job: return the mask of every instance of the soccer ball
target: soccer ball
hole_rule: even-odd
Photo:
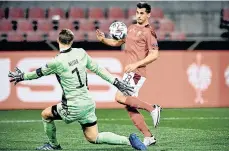
[[[123,22],[117,21],[115,22],[114,22],[110,25],[109,29],[110,31],[110,35],[113,39],[117,40],[124,39],[126,37],[127,33],[127,27]]]

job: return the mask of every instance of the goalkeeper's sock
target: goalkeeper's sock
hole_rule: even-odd
[[[129,106],[126,106],[126,108],[130,117],[132,121],[139,131],[141,131],[145,137],[152,137],[152,134],[147,126],[147,124],[145,122],[144,118],[141,113],[139,113],[137,109]]]
[[[155,109],[154,108],[152,105],[142,101],[139,99],[135,97],[129,96],[128,96],[125,102],[125,104],[135,108],[143,109],[149,112],[151,112]]]
[[[56,128],[55,124],[53,120],[47,120],[43,118],[42,119],[44,127],[44,130],[48,138],[49,142],[52,146],[57,146],[60,144],[57,142],[56,135]]]
[[[102,132],[100,133],[99,133],[96,139],[96,142],[94,143],[99,144],[105,144],[120,145],[130,145],[129,139],[127,137],[118,135],[111,132]]]

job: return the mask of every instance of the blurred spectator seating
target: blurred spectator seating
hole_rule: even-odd
[[[52,20],[46,19],[39,19],[41,20],[37,20],[37,31],[49,32],[49,31],[53,30],[53,27]]]
[[[164,31],[169,32],[173,32],[175,30],[175,26],[173,22],[171,20],[167,19],[151,19],[150,22],[153,28],[156,30]]]
[[[21,8],[16,7],[13,7],[9,8],[9,18],[13,19],[24,18],[25,17],[24,12],[25,11]]]
[[[96,32],[94,31],[90,31],[92,32],[87,32],[87,41],[98,41],[97,37],[96,36]]]
[[[4,18],[5,16],[5,9],[4,8],[0,8],[0,19]]]
[[[7,35],[7,41],[12,42],[20,42],[24,41],[24,33],[20,32],[12,31],[13,32],[8,32]]]
[[[84,41],[85,39],[85,32],[79,31],[73,31],[74,35],[74,41]]]
[[[37,7],[31,7],[33,8],[29,8],[28,11],[28,16],[30,19],[45,18],[45,10],[43,8]]]
[[[83,8],[75,7],[71,7],[69,10],[68,14],[69,18],[74,19],[85,18],[85,12]]]
[[[58,29],[68,28],[69,29],[73,30],[74,29],[73,20],[71,19],[61,19],[59,20],[58,21]]]
[[[225,29],[229,30],[229,8],[223,8],[221,11],[220,23],[220,27],[221,29]]]
[[[28,8],[28,11],[25,9],[15,7],[11,7],[9,10],[9,19],[5,19],[5,9],[0,7],[0,32],[4,34],[5,33],[10,32],[9,36],[9,40],[19,40],[23,39],[25,34],[26,40],[33,41],[42,41],[46,34],[48,39],[55,42],[60,30],[64,28],[67,28],[72,30],[78,35],[75,41],[79,40],[80,41],[88,40],[89,41],[97,41],[95,34],[95,29],[101,29],[105,34],[109,34],[109,27],[111,23],[115,21],[119,21],[123,22],[129,27],[133,22],[134,17],[136,13],[136,8],[130,8],[125,10],[119,7],[111,7],[106,9],[98,7],[85,8],[75,7],[70,7],[69,10],[66,10],[67,14],[65,12],[62,8],[55,8],[53,7],[46,9],[38,7],[34,7]],[[160,8],[152,8],[151,12],[151,16],[150,23],[153,27],[159,33],[159,39],[182,40],[186,38],[185,34],[181,31],[176,31],[174,22],[169,19],[164,17],[164,11]],[[224,9],[222,12],[222,20],[229,21],[228,9]],[[15,38],[11,37],[16,34]]]
[[[18,19],[17,22],[17,31],[27,32],[28,31],[33,31],[33,25],[31,20],[22,19]]]
[[[12,28],[12,24],[10,19],[1,19],[0,22],[0,31],[3,32],[8,32],[14,30]]]
[[[174,40],[177,41],[175,40],[179,41],[186,40],[186,37],[184,33],[180,32],[170,32],[158,31],[156,32],[157,36],[157,39],[160,40]]]
[[[54,8],[52,7],[48,9],[48,17],[51,18],[56,17],[54,16],[59,16],[61,18],[65,18],[65,13],[62,8]]]
[[[118,7],[112,7],[108,8],[108,13],[107,11],[108,15],[108,20],[109,18],[116,19],[125,18],[125,14],[123,9]]]
[[[96,20],[101,19],[105,18],[103,9],[98,7],[91,7],[93,8],[88,8],[88,18],[91,19],[98,19]]]
[[[45,40],[44,39],[43,35],[45,34],[42,32],[26,32],[26,41],[31,42],[37,42]]]
[[[95,20],[84,19],[80,19],[79,22],[79,30],[84,31],[94,31],[95,29]]]
[[[156,19],[160,19],[164,18],[164,13],[162,9],[160,8],[152,8],[151,11],[151,18]]]
[[[49,41],[56,42],[59,34],[59,31],[49,31],[47,35],[47,38]]]

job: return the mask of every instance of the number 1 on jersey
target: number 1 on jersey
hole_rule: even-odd
[[[72,75],[75,71],[76,72],[78,79],[78,80],[80,84],[80,85],[76,87],[77,89],[80,88],[84,87],[84,85],[81,80],[80,74],[78,68],[77,67],[72,71]]]

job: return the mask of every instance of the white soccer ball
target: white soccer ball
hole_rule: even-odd
[[[110,26],[109,28],[110,32],[110,36],[114,39],[118,40],[123,39],[126,37],[127,33],[127,27],[123,22],[117,21],[115,22],[113,22]]]

